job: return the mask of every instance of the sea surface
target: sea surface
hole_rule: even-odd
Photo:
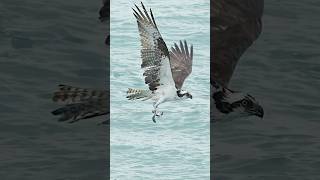
[[[191,1],[187,0],[177,1],[164,1],[149,0],[143,2],[147,9],[152,8],[156,23],[169,49],[175,41],[186,40],[189,44],[193,44],[194,49],[193,72],[186,80],[183,88],[192,93],[194,99],[175,102],[169,102],[159,105],[160,110],[165,113],[156,123],[152,123],[152,101],[127,101],[126,92],[128,88],[147,89],[142,75],[140,53],[140,42],[137,25],[133,12],[134,3],[141,6],[139,1],[116,0],[111,2],[111,65],[110,69],[111,111],[110,139],[111,143],[111,179],[124,180],[139,180],[143,179],[154,180],[166,180],[209,179],[210,173],[210,128],[209,109],[210,49],[210,9],[208,0]]]
[[[286,1],[266,0],[263,21],[263,30],[260,37],[243,56],[238,64],[230,84],[231,89],[247,92],[254,96],[264,108],[265,114],[264,119],[251,118],[217,124],[213,127],[214,155],[214,174],[216,180],[320,180],[320,97],[319,93],[320,85],[320,18],[319,14],[320,2],[315,0],[300,1],[296,0]]]
[[[58,117],[54,117],[50,112],[60,106],[52,101],[53,91],[57,90],[59,84],[66,84],[81,87],[102,89],[106,88],[107,73],[106,48],[104,41],[107,27],[99,21],[99,10],[103,3],[99,0],[92,1],[80,0],[41,0],[29,0],[25,1],[15,0],[0,0],[0,137],[0,180],[69,180],[108,179],[108,157],[107,153],[108,141],[108,127],[96,125],[107,118],[103,117],[78,122],[73,124],[58,122]]]

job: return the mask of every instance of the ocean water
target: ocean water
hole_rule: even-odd
[[[1,151],[0,158],[0,180],[33,180],[38,179],[59,180],[107,179],[108,168],[107,164],[108,126],[97,126],[107,117],[100,117],[72,124],[57,122],[58,117],[54,117],[50,112],[59,106],[52,101],[52,95],[58,84],[67,84],[80,87],[93,88],[106,88],[106,47],[104,43],[106,26],[99,21],[99,9],[103,6],[101,1],[72,0],[68,1],[60,0],[51,1],[47,0],[40,1],[36,0],[21,1],[17,0],[0,0],[0,115],[0,147]]]
[[[319,50],[320,38],[320,18],[319,14],[320,2],[315,0],[301,1],[296,0],[288,1],[266,0],[265,5],[265,11],[263,19],[263,30],[260,37],[240,60],[230,84],[231,89],[247,92],[254,96],[264,108],[265,116],[262,120],[257,118],[242,119],[224,123],[216,124],[213,129],[214,146],[213,151],[214,161],[213,172],[217,180],[313,180],[320,179],[320,150],[320,114],[319,97],[320,81],[320,55]]]
[[[152,122],[152,101],[127,101],[126,96],[127,87],[134,88],[147,89],[142,75],[140,53],[140,42],[137,25],[132,9],[135,2],[140,6],[139,1],[116,0],[111,2],[111,47],[110,51],[111,61],[110,73],[111,107],[110,143],[111,169],[111,179],[125,180],[144,179],[157,179],[161,180],[180,179],[209,179],[210,153],[209,87],[210,71],[209,67],[210,37],[210,9],[208,0],[190,1],[185,0],[179,1],[167,1],[163,2],[152,0],[143,2],[147,8],[152,8],[158,27],[169,49],[175,41],[184,40],[194,45],[193,73],[186,80],[184,86],[193,96],[193,100],[163,103],[159,107],[165,114],[158,120],[156,124]]]

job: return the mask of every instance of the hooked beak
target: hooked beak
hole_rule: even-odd
[[[261,118],[263,118],[264,114],[264,112],[263,108],[259,105],[257,105],[256,108],[256,110],[254,114],[255,115]]]
[[[190,93],[189,98],[192,99],[192,95]]]

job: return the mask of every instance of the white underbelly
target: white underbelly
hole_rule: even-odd
[[[170,85],[170,87],[166,86],[162,86],[164,87],[161,87],[155,91],[155,94],[153,98],[152,99],[156,100],[156,101],[160,99],[160,98],[165,100],[163,101],[172,101],[176,100],[177,96],[176,88],[172,88]]]

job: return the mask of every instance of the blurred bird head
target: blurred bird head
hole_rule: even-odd
[[[232,115],[232,117],[241,117],[256,116],[262,118],[263,118],[264,114],[264,111],[261,105],[256,101],[254,97],[248,94],[240,92],[230,90],[230,89],[222,87],[218,85],[217,85],[213,87],[212,88],[212,99],[213,101],[211,106],[213,115],[214,121],[220,120]]]

